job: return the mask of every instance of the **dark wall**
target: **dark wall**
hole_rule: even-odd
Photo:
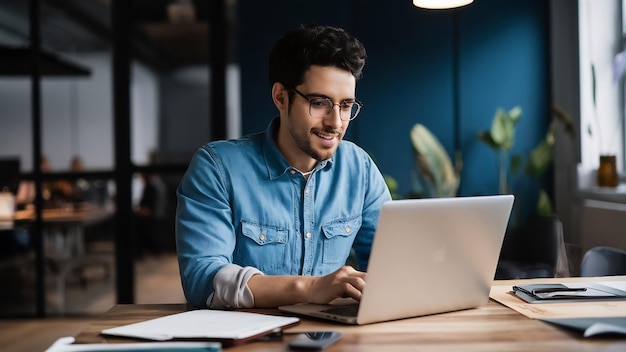
[[[496,108],[502,107],[508,110],[519,104],[523,111],[513,152],[527,154],[541,138],[550,119],[549,108],[548,3],[543,0],[476,0],[472,5],[454,10],[426,10],[415,8],[410,0],[308,1],[273,0],[259,1],[243,0],[239,2],[238,24],[238,60],[241,65],[242,83],[242,128],[244,134],[263,129],[276,113],[270,98],[270,88],[267,77],[267,56],[274,42],[288,30],[302,23],[314,22],[344,27],[363,42],[369,52],[363,79],[357,84],[357,96],[366,104],[361,114],[350,126],[347,137],[360,145],[374,156],[382,172],[398,179],[401,194],[408,194],[412,187],[412,173],[415,167],[409,132],[414,123],[422,123],[434,133],[452,156],[455,146],[455,101],[459,102],[457,131],[464,164],[459,195],[498,194],[498,166],[496,154],[476,139],[476,132],[490,128]],[[535,192],[526,192],[518,201],[533,209]],[[458,68],[458,90],[455,89],[455,61]]]

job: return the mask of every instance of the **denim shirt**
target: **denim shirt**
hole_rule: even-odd
[[[267,275],[327,275],[345,264],[351,249],[355,250],[359,270],[366,270],[375,229],[382,203],[391,199],[388,189],[379,170],[365,151],[351,142],[343,140],[332,158],[318,163],[308,179],[286,162],[273,140],[280,121],[276,117],[266,131],[244,137],[240,139],[212,142],[197,150],[177,190],[176,239],[182,285],[187,301],[203,308],[214,290],[213,279],[217,271],[228,263],[257,268]]]

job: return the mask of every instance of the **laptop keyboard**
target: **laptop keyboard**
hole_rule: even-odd
[[[322,310],[323,314],[324,313],[343,316],[353,317],[357,316],[359,304],[349,304]]]

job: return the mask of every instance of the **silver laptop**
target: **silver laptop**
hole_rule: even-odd
[[[356,304],[354,300],[338,300],[327,305],[301,304],[278,307],[281,311],[306,316],[328,319],[349,324],[365,324],[433,314],[478,307],[487,303],[498,260],[514,199],[512,195],[396,200],[387,202],[382,207],[369,260],[367,282],[360,303]]]

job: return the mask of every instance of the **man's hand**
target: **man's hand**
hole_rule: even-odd
[[[248,281],[248,285],[254,296],[255,307],[274,307],[282,305],[301,303],[310,303],[325,304],[337,298],[351,297],[359,301],[366,282],[367,273],[358,271],[350,266],[345,266],[332,273],[322,277],[306,276],[275,276],[255,275]]]
[[[308,283],[309,287],[307,291],[309,294],[308,301],[311,303],[325,304],[339,297],[350,297],[359,300],[366,283],[366,278],[367,274],[356,270],[350,266],[344,266],[333,273],[320,277],[315,277]]]

